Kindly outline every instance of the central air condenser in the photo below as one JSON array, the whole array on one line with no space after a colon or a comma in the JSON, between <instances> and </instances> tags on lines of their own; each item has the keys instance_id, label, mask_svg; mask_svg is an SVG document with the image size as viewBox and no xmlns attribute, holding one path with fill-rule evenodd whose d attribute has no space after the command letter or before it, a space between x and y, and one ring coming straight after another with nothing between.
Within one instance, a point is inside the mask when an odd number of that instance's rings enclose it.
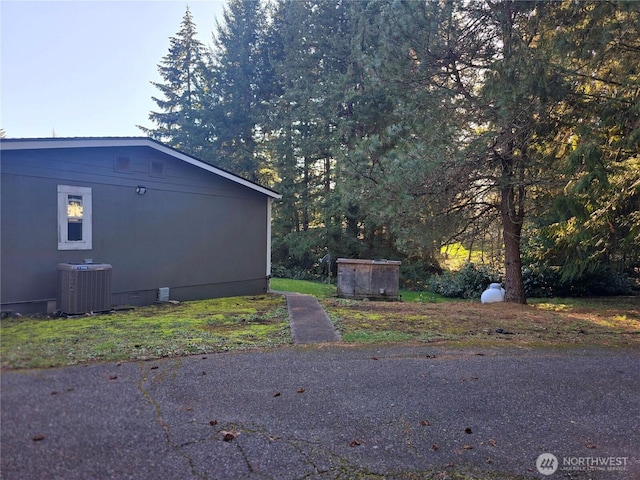
<instances>
[{"instance_id":1,"label":"central air condenser","mask_svg":"<svg viewBox=\"0 0 640 480\"><path fill-rule=\"evenodd\" d=\"M78 263L60 263L58 269L57 310L67 314L76 314L106 311L111 309L111 282L112 266L108 264Z\"/></svg>"}]
</instances>

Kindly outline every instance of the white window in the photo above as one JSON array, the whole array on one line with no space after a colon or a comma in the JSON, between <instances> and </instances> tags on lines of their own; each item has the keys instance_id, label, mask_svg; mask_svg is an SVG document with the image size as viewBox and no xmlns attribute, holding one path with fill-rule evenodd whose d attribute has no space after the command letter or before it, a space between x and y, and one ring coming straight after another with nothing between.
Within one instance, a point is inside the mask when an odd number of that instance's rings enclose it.
<instances>
[{"instance_id":1,"label":"white window","mask_svg":"<svg viewBox=\"0 0 640 480\"><path fill-rule=\"evenodd\" d=\"M88 250L92 249L92 195L90 187L80 187L74 186L58 185L58 250Z\"/></svg>"}]
</instances>

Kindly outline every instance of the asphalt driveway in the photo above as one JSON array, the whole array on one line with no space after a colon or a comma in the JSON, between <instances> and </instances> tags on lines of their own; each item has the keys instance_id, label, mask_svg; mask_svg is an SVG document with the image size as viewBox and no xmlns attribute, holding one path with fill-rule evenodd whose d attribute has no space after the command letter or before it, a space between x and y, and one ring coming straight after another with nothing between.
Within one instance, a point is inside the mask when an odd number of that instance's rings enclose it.
<instances>
[{"instance_id":1,"label":"asphalt driveway","mask_svg":"<svg viewBox=\"0 0 640 480\"><path fill-rule=\"evenodd\" d=\"M428 346L410 347L359 348L336 345L315 345L246 353L231 353L116 364L101 364L53 369L3 372L1 380L1 479L228 479L441 478L565 478L640 479L640 352L600 349L546 350L452 350ZM553 454L558 464L542 463L540 472L535 463L543 452Z\"/></svg>"}]
</instances>

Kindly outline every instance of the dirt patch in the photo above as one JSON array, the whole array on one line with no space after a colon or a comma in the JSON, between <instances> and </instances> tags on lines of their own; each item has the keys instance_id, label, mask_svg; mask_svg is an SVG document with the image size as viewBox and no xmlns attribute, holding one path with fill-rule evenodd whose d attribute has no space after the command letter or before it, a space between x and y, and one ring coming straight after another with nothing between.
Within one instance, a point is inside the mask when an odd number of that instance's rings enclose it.
<instances>
[{"instance_id":1,"label":"dirt patch","mask_svg":"<svg viewBox=\"0 0 640 480\"><path fill-rule=\"evenodd\" d=\"M502 303L488 304L465 301L441 303L418 303L400 302L390 303L329 299L323 301L323 305L340 330L344 340L348 342L369 342L387 339L391 341L411 340L430 341L447 341L459 343L475 342L484 344L493 343L500 345L509 344L516 346L539 346L545 344L589 344L615 346L640 346L640 299L636 298L615 299L599 299L584 301L537 301L529 305L522 305Z\"/></svg>"}]
</instances>

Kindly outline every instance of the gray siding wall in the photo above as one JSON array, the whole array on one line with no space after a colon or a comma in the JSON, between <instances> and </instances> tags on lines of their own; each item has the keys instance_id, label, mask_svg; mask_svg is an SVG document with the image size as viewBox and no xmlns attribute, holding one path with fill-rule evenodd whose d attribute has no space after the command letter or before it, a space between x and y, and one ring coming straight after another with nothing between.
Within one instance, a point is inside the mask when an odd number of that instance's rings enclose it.
<instances>
[{"instance_id":1,"label":"gray siding wall","mask_svg":"<svg viewBox=\"0 0 640 480\"><path fill-rule=\"evenodd\" d=\"M112 265L112 291L114 304L142 305L155 302L158 287L170 287L172 299L182 300L263 293L267 291L267 217L268 199L265 195L149 148L90 148L20 151L6 151L2 153L1 216L2 253L1 260L1 301L5 310L24 311L43 310L56 297L57 263L80 262L87 258ZM91 250L58 251L57 236L57 185L92 187L92 221L93 245ZM129 172L116 171L116 157L130 158ZM154 162L162 162L163 173L154 172L149 166ZM136 185L143 185L148 189L145 195L136 194Z\"/></svg>"}]
</instances>

